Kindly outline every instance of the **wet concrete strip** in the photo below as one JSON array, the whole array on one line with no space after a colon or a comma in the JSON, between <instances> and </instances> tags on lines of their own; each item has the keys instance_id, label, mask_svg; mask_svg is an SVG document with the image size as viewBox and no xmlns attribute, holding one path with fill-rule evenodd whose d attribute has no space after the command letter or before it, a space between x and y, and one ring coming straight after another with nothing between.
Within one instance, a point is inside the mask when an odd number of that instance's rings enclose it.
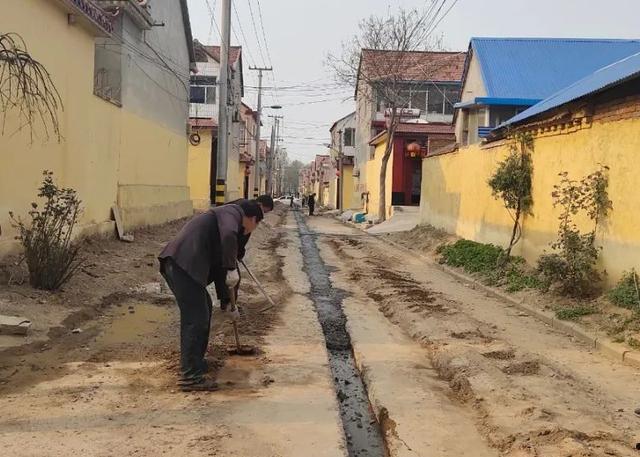
<instances>
[{"instance_id":1,"label":"wet concrete strip","mask_svg":"<svg viewBox=\"0 0 640 457\"><path fill-rule=\"evenodd\" d=\"M346 293L333 287L329 278L330 271L321 258L313 233L309 231L300 213L296 211L295 216L298 226L301 242L301 249L303 256L303 268L309 279L311 286L310 297L313 302L324 334L329 357L329 361L339 405L343 427L347 441L348 452L350 457L373 456L383 457L387 455L382 432L371 407L366 390L355 362L350 337L346 329L346 319L341 304Z\"/></svg>"}]
</instances>

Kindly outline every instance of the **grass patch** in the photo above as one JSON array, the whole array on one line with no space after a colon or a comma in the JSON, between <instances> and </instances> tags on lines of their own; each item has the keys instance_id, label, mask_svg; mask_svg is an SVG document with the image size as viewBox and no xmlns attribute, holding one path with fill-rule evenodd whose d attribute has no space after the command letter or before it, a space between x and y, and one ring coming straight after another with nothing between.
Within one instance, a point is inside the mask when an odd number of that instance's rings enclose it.
<instances>
[{"instance_id":1,"label":"grass patch","mask_svg":"<svg viewBox=\"0 0 640 457\"><path fill-rule=\"evenodd\" d=\"M575 307L558 309L555 314L558 319L563 320L567 320L576 321L585 316L593 314L597 312L597 310L591 307L583 306L577 306Z\"/></svg>"},{"instance_id":2,"label":"grass patch","mask_svg":"<svg viewBox=\"0 0 640 457\"><path fill-rule=\"evenodd\" d=\"M454 267L460 267L470 273L488 273L495 269L499 259L504 255L503 249L494 245L478 243L473 241L463 239L449 245L443 245L438 249L438 253L442 256L441 262Z\"/></svg>"},{"instance_id":3,"label":"grass patch","mask_svg":"<svg viewBox=\"0 0 640 457\"><path fill-rule=\"evenodd\" d=\"M640 311L640 297L638 275L633 269L631 272L625 273L616 286L607 293L608 297L611 302L620 307L636 311Z\"/></svg>"},{"instance_id":4,"label":"grass patch","mask_svg":"<svg viewBox=\"0 0 640 457\"><path fill-rule=\"evenodd\" d=\"M640 340L637 339L633 337L629 337L627 340L627 343L631 348L636 349L640 349Z\"/></svg>"},{"instance_id":5,"label":"grass patch","mask_svg":"<svg viewBox=\"0 0 640 457\"><path fill-rule=\"evenodd\" d=\"M455 267L463 268L466 272L479 275L486 285L505 287L508 292L515 292L530 288L537 289L543 289L544 284L542 280L533 273L527 272L526 263L522 257L512 256L505 262L505 250L495 245L479 243L467 240L459 240L453 244L440 246L437 252L441 255L440 262Z\"/></svg>"},{"instance_id":6,"label":"grass patch","mask_svg":"<svg viewBox=\"0 0 640 457\"><path fill-rule=\"evenodd\" d=\"M538 277L531 274L527 274L520 270L515 269L508 272L506 276L506 290L509 292L515 292L527 289L542 289L544 285L543 281Z\"/></svg>"}]
</instances>

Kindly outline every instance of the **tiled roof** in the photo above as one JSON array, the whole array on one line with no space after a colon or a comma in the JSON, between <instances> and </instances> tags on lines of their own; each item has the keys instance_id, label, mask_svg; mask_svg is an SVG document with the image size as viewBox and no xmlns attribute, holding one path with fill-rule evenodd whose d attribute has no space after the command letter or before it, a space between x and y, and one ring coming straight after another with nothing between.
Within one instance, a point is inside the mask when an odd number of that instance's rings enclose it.
<instances>
[{"instance_id":1,"label":"tiled roof","mask_svg":"<svg viewBox=\"0 0 640 457\"><path fill-rule=\"evenodd\" d=\"M391 75L398 75L402 80L411 81L461 81L463 72L466 52L441 52L419 51L406 52L362 49L358 78L364 74L368 80L378 79Z\"/></svg>"},{"instance_id":2,"label":"tiled roof","mask_svg":"<svg viewBox=\"0 0 640 457\"><path fill-rule=\"evenodd\" d=\"M398 125L395 133L408 133L431 134L455 134L455 129L453 125L449 124L420 123L403 123Z\"/></svg>"},{"instance_id":3,"label":"tiled roof","mask_svg":"<svg viewBox=\"0 0 640 457\"><path fill-rule=\"evenodd\" d=\"M640 40L583 39L529 38L471 38L469 60L474 54L479 61L487 96L491 98L541 100L577 81L600 68L640 51Z\"/></svg>"},{"instance_id":4,"label":"tiled roof","mask_svg":"<svg viewBox=\"0 0 640 457\"><path fill-rule=\"evenodd\" d=\"M232 64L236 62L240 58L242 51L242 46L231 46L229 50L229 63ZM218 62L220 62L220 46L210 45L203 46L208 54Z\"/></svg>"},{"instance_id":5,"label":"tiled roof","mask_svg":"<svg viewBox=\"0 0 640 457\"><path fill-rule=\"evenodd\" d=\"M597 70L586 77L557 92L546 99L517 115L497 128L502 128L512 124L521 123L534 117L565 104L586 96L594 94L631 79L640 77L640 52L639 52Z\"/></svg>"},{"instance_id":6,"label":"tiled roof","mask_svg":"<svg viewBox=\"0 0 640 457\"><path fill-rule=\"evenodd\" d=\"M450 136L453 140L455 136L455 127L450 124L420 123L401 123L396 128L396 134L412 134L427 135ZM376 145L383 141L387 134L387 130L384 130L370 139L369 144L372 145Z\"/></svg>"}]
</instances>

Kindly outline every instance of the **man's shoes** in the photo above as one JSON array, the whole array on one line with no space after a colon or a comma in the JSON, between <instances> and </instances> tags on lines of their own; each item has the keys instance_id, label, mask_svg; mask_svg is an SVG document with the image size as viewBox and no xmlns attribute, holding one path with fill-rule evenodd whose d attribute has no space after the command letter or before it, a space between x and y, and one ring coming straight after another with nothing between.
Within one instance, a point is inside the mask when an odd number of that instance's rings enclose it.
<instances>
[{"instance_id":1,"label":"man's shoes","mask_svg":"<svg viewBox=\"0 0 640 457\"><path fill-rule=\"evenodd\" d=\"M202 379L192 383L184 383L180 384L180 389L184 392L214 392L220 389L217 382L213 381L209 379Z\"/></svg>"}]
</instances>

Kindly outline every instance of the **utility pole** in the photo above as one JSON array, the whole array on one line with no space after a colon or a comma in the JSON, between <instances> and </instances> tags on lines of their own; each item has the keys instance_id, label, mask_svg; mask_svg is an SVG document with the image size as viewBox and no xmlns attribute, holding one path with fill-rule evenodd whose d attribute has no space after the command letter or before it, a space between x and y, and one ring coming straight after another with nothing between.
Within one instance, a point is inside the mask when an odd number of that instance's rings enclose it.
<instances>
[{"instance_id":1,"label":"utility pole","mask_svg":"<svg viewBox=\"0 0 640 457\"><path fill-rule=\"evenodd\" d=\"M338 167L339 171L338 184L337 195L338 193L337 209L343 210L343 194L344 190L343 181L343 129L338 131L339 136L338 153Z\"/></svg>"},{"instance_id":2,"label":"utility pole","mask_svg":"<svg viewBox=\"0 0 640 457\"><path fill-rule=\"evenodd\" d=\"M262 85L263 71L272 71L272 67L251 67L248 69L258 71L258 80L259 78L258 90L257 113L255 139L256 148L254 186L254 193L253 197L257 199L260 189L260 139L261 121L262 99Z\"/></svg>"},{"instance_id":3,"label":"utility pole","mask_svg":"<svg viewBox=\"0 0 640 457\"><path fill-rule=\"evenodd\" d=\"M216 182L215 205L218 206L225 204L228 157L229 129L228 109L227 111L229 88L229 59L231 16L231 0L222 0L222 29L220 54L220 82L218 122L218 145L216 165Z\"/></svg>"},{"instance_id":4,"label":"utility pole","mask_svg":"<svg viewBox=\"0 0 640 457\"><path fill-rule=\"evenodd\" d=\"M272 195L273 191L273 172L274 158L275 152L277 148L277 143L279 120L284 116L276 116L270 115L268 116L274 119L274 123L272 127L270 146L270 153L267 159L267 169L266 186L266 190L269 195Z\"/></svg>"}]
</instances>

